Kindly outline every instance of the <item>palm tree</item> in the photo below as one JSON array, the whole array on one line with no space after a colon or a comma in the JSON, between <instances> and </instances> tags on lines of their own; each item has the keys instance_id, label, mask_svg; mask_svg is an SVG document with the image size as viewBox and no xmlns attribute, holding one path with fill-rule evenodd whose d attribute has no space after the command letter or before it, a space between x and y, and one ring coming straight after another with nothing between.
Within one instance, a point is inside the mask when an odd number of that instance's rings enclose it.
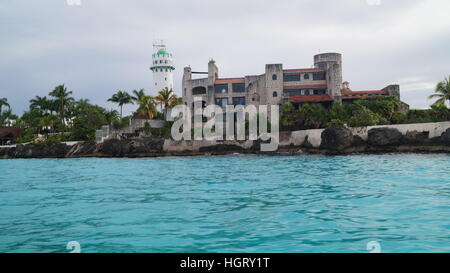
<instances>
[{"instance_id":1,"label":"palm tree","mask_svg":"<svg viewBox=\"0 0 450 273\"><path fill-rule=\"evenodd\" d=\"M141 98L141 99L138 103L139 107L137 111L146 115L149 119L153 119L157 114L156 105L155 99L153 97L149 96L145 96Z\"/></svg>"},{"instance_id":2,"label":"palm tree","mask_svg":"<svg viewBox=\"0 0 450 273\"><path fill-rule=\"evenodd\" d=\"M429 99L438 98L438 100L434 103L437 104L444 104L445 106L446 101L449 101L450 103L450 76L437 84L435 91L436 92L428 97Z\"/></svg>"},{"instance_id":3,"label":"palm tree","mask_svg":"<svg viewBox=\"0 0 450 273\"><path fill-rule=\"evenodd\" d=\"M118 92L111 97L108 101L119 104L120 110L120 115L122 118L122 111L123 105L128 104L133 104L132 97L131 95L124 91L119 90Z\"/></svg>"},{"instance_id":4,"label":"palm tree","mask_svg":"<svg viewBox=\"0 0 450 273\"><path fill-rule=\"evenodd\" d=\"M180 97L178 97L175 95L174 94L175 98L171 104L168 106L171 108L175 107L175 106L183 104L183 99Z\"/></svg>"},{"instance_id":5,"label":"palm tree","mask_svg":"<svg viewBox=\"0 0 450 273\"><path fill-rule=\"evenodd\" d=\"M144 89L139 89L141 90L134 90L132 91L133 95L132 96L132 100L136 102L140 100L145 96L146 96Z\"/></svg>"},{"instance_id":6,"label":"palm tree","mask_svg":"<svg viewBox=\"0 0 450 273\"><path fill-rule=\"evenodd\" d=\"M38 109L44 111L42 112L46 112L50 110L50 102L45 95L44 97L37 96L36 97L32 99L29 101L30 105L30 109Z\"/></svg>"},{"instance_id":7,"label":"palm tree","mask_svg":"<svg viewBox=\"0 0 450 273\"><path fill-rule=\"evenodd\" d=\"M119 120L119 114L117 110L109 110L111 111L106 111L104 114L105 117L109 125L113 124L114 121Z\"/></svg>"},{"instance_id":8,"label":"palm tree","mask_svg":"<svg viewBox=\"0 0 450 273\"><path fill-rule=\"evenodd\" d=\"M173 93L172 89L166 88L162 89L164 90L159 91L158 95L155 98L155 99L161 106L161 111L164 105L164 111L163 116L164 114L164 119L166 119L167 110L172 103L177 99L176 95Z\"/></svg>"},{"instance_id":9,"label":"palm tree","mask_svg":"<svg viewBox=\"0 0 450 273\"><path fill-rule=\"evenodd\" d=\"M65 110L68 104L69 103L74 101L74 100L70 95L74 92L70 91L67 91L67 89L64 85L57 85L53 91L49 93L49 95L55 98L58 103L58 109L60 116L61 124L64 124L65 112Z\"/></svg>"},{"instance_id":10,"label":"palm tree","mask_svg":"<svg viewBox=\"0 0 450 273\"><path fill-rule=\"evenodd\" d=\"M0 114L2 111L2 107L4 106L8 107L9 110L10 108L10 106L7 100L7 98L0 98Z\"/></svg>"}]
</instances>

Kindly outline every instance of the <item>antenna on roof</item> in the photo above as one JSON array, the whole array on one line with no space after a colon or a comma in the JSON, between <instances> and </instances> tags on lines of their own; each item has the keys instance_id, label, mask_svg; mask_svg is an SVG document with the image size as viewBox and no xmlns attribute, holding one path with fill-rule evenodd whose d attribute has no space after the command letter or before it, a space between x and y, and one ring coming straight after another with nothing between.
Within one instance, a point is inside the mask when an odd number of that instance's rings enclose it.
<instances>
[{"instance_id":1,"label":"antenna on roof","mask_svg":"<svg viewBox=\"0 0 450 273\"><path fill-rule=\"evenodd\" d=\"M166 46L164 40L159 40L161 41L157 41L153 42L153 47L159 49L165 49Z\"/></svg>"}]
</instances>

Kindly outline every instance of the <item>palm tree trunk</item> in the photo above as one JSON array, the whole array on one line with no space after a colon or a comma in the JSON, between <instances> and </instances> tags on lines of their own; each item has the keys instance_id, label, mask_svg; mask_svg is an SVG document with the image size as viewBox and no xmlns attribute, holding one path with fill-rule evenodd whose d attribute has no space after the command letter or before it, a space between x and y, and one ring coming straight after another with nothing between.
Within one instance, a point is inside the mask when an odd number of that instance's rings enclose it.
<instances>
[{"instance_id":1,"label":"palm tree trunk","mask_svg":"<svg viewBox=\"0 0 450 273\"><path fill-rule=\"evenodd\" d=\"M123 117L122 114L122 109L123 105L120 105L120 111L121 119Z\"/></svg>"}]
</instances>

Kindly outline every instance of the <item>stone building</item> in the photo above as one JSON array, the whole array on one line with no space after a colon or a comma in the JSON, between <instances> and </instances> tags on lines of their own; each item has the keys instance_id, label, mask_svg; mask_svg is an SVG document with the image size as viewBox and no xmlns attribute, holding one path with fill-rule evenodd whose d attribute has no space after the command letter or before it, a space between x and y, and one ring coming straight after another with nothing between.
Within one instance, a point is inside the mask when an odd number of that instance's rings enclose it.
<instances>
[{"instance_id":1,"label":"stone building","mask_svg":"<svg viewBox=\"0 0 450 273\"><path fill-rule=\"evenodd\" d=\"M306 103L321 103L328 106L334 101L349 102L361 98L374 98L384 96L400 96L400 85L390 85L380 90L352 91L348 82L343 82L342 71L342 55L338 53L325 53L314 56L314 68L285 69L282 64L266 64L265 73L260 75L254 75L236 78L220 78L218 68L213 60L208 61L208 72L197 72L188 67L184 68L182 87L183 100L186 105L193 106L194 96L202 98L204 105L215 104L220 106L231 105L265 105L282 104L286 102L290 102L297 106ZM203 78L192 78L197 74L205 74Z\"/></svg>"}]
</instances>

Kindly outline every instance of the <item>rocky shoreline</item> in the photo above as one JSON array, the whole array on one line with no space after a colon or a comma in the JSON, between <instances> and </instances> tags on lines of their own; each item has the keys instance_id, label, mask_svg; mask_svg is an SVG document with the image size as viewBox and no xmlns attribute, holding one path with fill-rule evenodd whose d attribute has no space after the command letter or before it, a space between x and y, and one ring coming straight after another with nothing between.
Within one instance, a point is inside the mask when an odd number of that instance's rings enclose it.
<instances>
[{"instance_id":1,"label":"rocky shoreline","mask_svg":"<svg viewBox=\"0 0 450 273\"><path fill-rule=\"evenodd\" d=\"M7 148L0 148L0 159L23 158L71 158L94 157L152 157L175 156L222 155L237 153L244 154L287 155L315 154L334 155L342 155L358 153L393 153L397 152L404 153L408 152L421 153L450 153L450 128L437 137L430 138L428 132L409 131L404 135L394 128L374 128L369 130L367 140L352 134L351 130L345 127L331 126L322 131L320 147L313 147L306 137L302 145L285 145L281 143L279 149L275 152L260 152L260 141L249 142L227 141L204 145L196 149L187 149L175 151L167 148L168 143L173 146L177 145L175 141L161 139L107 140L101 143L89 142L81 142L71 146L62 143L30 144Z\"/></svg>"}]
</instances>

